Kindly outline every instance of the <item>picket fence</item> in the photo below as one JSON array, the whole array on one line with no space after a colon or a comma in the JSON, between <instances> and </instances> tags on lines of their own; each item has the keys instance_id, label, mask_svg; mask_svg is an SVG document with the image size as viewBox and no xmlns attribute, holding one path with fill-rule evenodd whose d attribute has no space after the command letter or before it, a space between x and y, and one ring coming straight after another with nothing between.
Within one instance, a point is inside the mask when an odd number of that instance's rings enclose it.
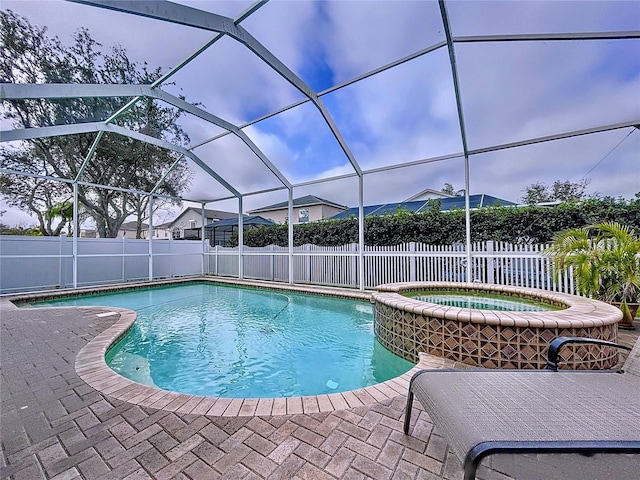
<instances>
[{"instance_id":1,"label":"picket fence","mask_svg":"<svg viewBox=\"0 0 640 480\"><path fill-rule=\"evenodd\" d=\"M378 247L366 246L363 253L364 288L371 288L383 283L425 281L467 281L467 257L464 245L436 246L413 242L398 245ZM479 242L473 244L471 249L472 275L471 281L484 283L530 287L575 294L573 276L569 274L555 277L550 260L543 252L549 245L517 245L500 242ZM324 247L312 245L303 245L293 249L293 283L324 285L356 288L360 286L358 244L336 247ZM259 248L243 247L243 277L247 278L280 282L288 282L289 251L287 247L270 246ZM239 269L238 248L211 247L208 253L208 272L213 275L237 277Z\"/></svg>"}]
</instances>

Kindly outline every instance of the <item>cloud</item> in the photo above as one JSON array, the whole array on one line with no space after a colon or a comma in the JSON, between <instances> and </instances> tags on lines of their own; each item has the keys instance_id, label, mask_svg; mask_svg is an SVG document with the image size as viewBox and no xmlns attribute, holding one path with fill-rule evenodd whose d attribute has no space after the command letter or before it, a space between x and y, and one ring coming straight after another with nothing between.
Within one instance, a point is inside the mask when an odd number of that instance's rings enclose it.
<instances>
[{"instance_id":1,"label":"cloud","mask_svg":"<svg viewBox=\"0 0 640 480\"><path fill-rule=\"evenodd\" d=\"M325 2L324 6L328 21L328 30L323 38L327 57L332 69L335 73L337 82L343 82L441 41L444 37L437 2Z\"/></svg>"},{"instance_id":2,"label":"cloud","mask_svg":"<svg viewBox=\"0 0 640 480\"><path fill-rule=\"evenodd\" d=\"M525 188L533 183L542 182L550 186L555 180L577 182L587 177L591 182L587 188L587 192L616 197L632 198L640 189L640 132L632 130L623 130L578 137L473 156L470 163L471 167L472 191L480 194L478 187L483 186L483 192L515 201L520 199Z\"/></svg>"},{"instance_id":3,"label":"cloud","mask_svg":"<svg viewBox=\"0 0 640 480\"><path fill-rule=\"evenodd\" d=\"M618 49L599 41L579 42L515 43L491 45L463 45L458 47L460 85L468 134L472 148L504 143L640 118L640 62L632 60L639 68L634 75L609 69L604 73L601 68L604 57L616 53L615 58L624 58L625 41L617 41ZM632 41L640 48L640 42Z\"/></svg>"},{"instance_id":4,"label":"cloud","mask_svg":"<svg viewBox=\"0 0 640 480\"><path fill-rule=\"evenodd\" d=\"M640 118L640 40L613 40L609 41L532 42L457 44L455 50L469 146L475 148ZM268 2L242 24L249 32L306 83L321 91L442 41L444 34L438 2L298 2ZM321 97L359 165L366 170L463 151L447 48L441 49ZM470 157L471 193L485 193L516 201L533 181L578 180L601 161L589 174L591 189L605 195L632 197L639 189L640 132L627 129ZM225 37L177 73L165 90L182 96L224 119L239 126L304 98L302 94L243 44ZM640 3L613 1L567 2L529 1L448 1L447 6L454 35L640 30ZM66 2L17 2L6 0L2 6L28 15L32 23L49 26L51 33L65 37L82 24L106 47L121 42L134 59L169 69L211 38L215 33ZM309 102L245 128L247 135L293 183L350 173L354 170L316 107ZM441 189L445 182L464 188L464 163L462 158L368 175L364 178L365 203L399 202L425 188ZM197 155L243 193L276 187L281 184L248 147L231 134L194 150ZM354 178L295 189L295 195L313 194L353 207L358 201L358 180ZM186 197L212 199L230 194L194 165L195 179ZM220 134L223 130L187 114L179 120L194 144ZM182 3L231 17L239 14L250 2L189 2ZM244 208L254 208L287 199L286 191L247 197ZM208 206L236 208L236 200Z\"/></svg>"},{"instance_id":5,"label":"cloud","mask_svg":"<svg viewBox=\"0 0 640 480\"><path fill-rule=\"evenodd\" d=\"M34 226L37 222L34 217L31 216L27 213L12 207L8 206L4 200L0 200L0 223L9 226L24 226L22 227Z\"/></svg>"},{"instance_id":6,"label":"cloud","mask_svg":"<svg viewBox=\"0 0 640 480\"><path fill-rule=\"evenodd\" d=\"M640 6L639 2L612 0L581 0L551 2L534 0L520 0L516 2L509 0L498 1L494 0L457 0L447 2L447 7L453 32L455 36L472 35L490 35L536 33L599 32L637 30L640 25Z\"/></svg>"}]
</instances>

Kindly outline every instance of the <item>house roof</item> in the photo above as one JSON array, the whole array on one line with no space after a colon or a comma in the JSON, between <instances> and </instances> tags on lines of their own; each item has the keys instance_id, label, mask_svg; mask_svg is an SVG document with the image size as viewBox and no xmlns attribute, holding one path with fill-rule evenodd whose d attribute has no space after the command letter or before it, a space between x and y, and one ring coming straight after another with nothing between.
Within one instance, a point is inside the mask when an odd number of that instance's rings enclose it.
<instances>
[{"instance_id":1,"label":"house roof","mask_svg":"<svg viewBox=\"0 0 640 480\"><path fill-rule=\"evenodd\" d=\"M455 196L456 195L451 195L440 191L429 188L426 188L405 200L405 202L409 202L418 199L422 196L426 194L430 194L435 195L442 198L450 198Z\"/></svg>"},{"instance_id":2,"label":"house roof","mask_svg":"<svg viewBox=\"0 0 640 480\"><path fill-rule=\"evenodd\" d=\"M391 215L395 213L399 210L406 210L410 212L423 212L429 210L429 200L414 201L364 206L364 216ZM477 194L469 196L469 204L472 209L496 205L509 206L517 205L515 203L485 194ZM465 196L453 197L439 199L441 202L441 211L447 211L456 208L465 209ZM330 218L335 219L340 219L358 215L358 207L353 207Z\"/></svg>"},{"instance_id":3,"label":"house roof","mask_svg":"<svg viewBox=\"0 0 640 480\"><path fill-rule=\"evenodd\" d=\"M230 212L210 209L204 209L205 219L226 219L230 218L237 217L237 213ZM175 218L171 223L173 225L183 217L187 212L192 211L197 212L199 216L202 209L194 207L188 207Z\"/></svg>"},{"instance_id":4,"label":"house roof","mask_svg":"<svg viewBox=\"0 0 640 480\"><path fill-rule=\"evenodd\" d=\"M236 214L236 217L217 221L206 225L205 228L208 229L213 229L225 231L232 230L233 228L238 226L238 219ZM243 225L248 226L273 225L276 223L260 216L247 216L246 214L243 218Z\"/></svg>"},{"instance_id":5,"label":"house roof","mask_svg":"<svg viewBox=\"0 0 640 480\"><path fill-rule=\"evenodd\" d=\"M312 195L308 195L293 200L293 207L301 207L319 205L325 205L341 209L346 209L346 206ZM288 207L288 201L286 201L251 210L247 213L256 213L283 209Z\"/></svg>"},{"instance_id":6,"label":"house roof","mask_svg":"<svg viewBox=\"0 0 640 480\"><path fill-rule=\"evenodd\" d=\"M119 229L121 231L137 231L137 222L135 221L129 221L131 222L126 222L121 225ZM142 229L145 230L149 228L149 225L145 223L142 223Z\"/></svg>"},{"instance_id":7,"label":"house roof","mask_svg":"<svg viewBox=\"0 0 640 480\"><path fill-rule=\"evenodd\" d=\"M154 228L159 229L168 229L172 227L173 221L169 222L166 222L161 224L155 225L154 223Z\"/></svg>"}]
</instances>

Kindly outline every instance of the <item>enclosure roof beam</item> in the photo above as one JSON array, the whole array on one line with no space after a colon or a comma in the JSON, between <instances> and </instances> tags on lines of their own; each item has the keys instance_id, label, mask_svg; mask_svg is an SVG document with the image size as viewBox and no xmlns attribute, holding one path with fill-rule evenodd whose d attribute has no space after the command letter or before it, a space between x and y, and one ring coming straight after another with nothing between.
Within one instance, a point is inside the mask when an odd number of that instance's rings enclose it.
<instances>
[{"instance_id":1,"label":"enclosure roof beam","mask_svg":"<svg viewBox=\"0 0 640 480\"><path fill-rule=\"evenodd\" d=\"M237 136L287 188L291 188L291 183L243 131L236 126L200 108L162 90L148 85L106 84L0 84L0 99L38 99L75 98L126 97L134 96L139 97L149 97L163 101L208 122L216 125ZM94 142L89 159L98 143Z\"/></svg>"},{"instance_id":2,"label":"enclosure roof beam","mask_svg":"<svg viewBox=\"0 0 640 480\"><path fill-rule=\"evenodd\" d=\"M0 168L0 173L11 175L21 176L57 182L71 185L75 184L97 188L124 192L142 195L149 195L153 192L147 192L135 189L129 189L120 187L110 186L88 182L79 181L47 175L45 175L2 168ZM181 197L163 194L152 194L156 197L183 201L181 200L192 201ZM228 197L232 199L236 197Z\"/></svg>"},{"instance_id":3,"label":"enclosure roof beam","mask_svg":"<svg viewBox=\"0 0 640 480\"><path fill-rule=\"evenodd\" d=\"M512 148L519 147L585 135L600 133L614 130L634 127L640 129L640 125L638 120L631 121L566 132L554 135L537 137L515 142L476 149L471 149L467 152L469 156ZM367 175L430 163L462 158L464 157L464 151L440 156L432 157L375 168L363 170L363 175ZM340 175L318 179L311 180L293 184L294 188L338 180L357 177L355 173L349 173Z\"/></svg>"},{"instance_id":4,"label":"enclosure roof beam","mask_svg":"<svg viewBox=\"0 0 640 480\"><path fill-rule=\"evenodd\" d=\"M72 2L94 6L168 22L211 31L223 33L244 45L304 95L312 101L324 119L333 135L357 174L361 175L362 171L351 151L328 111L316 93L301 79L258 41L246 30L231 19L227 17L183 5L161 0L67 0Z\"/></svg>"},{"instance_id":5,"label":"enclosure roof beam","mask_svg":"<svg viewBox=\"0 0 640 480\"><path fill-rule=\"evenodd\" d=\"M270 193L285 190L289 190L283 186L274 187L265 189L252 191L248 193L244 193L242 197L247 197L256 195L260 195L266 193ZM228 197L224 197L212 198L200 200L200 202L207 204L209 203L222 201L232 199L236 197L230 196ZM350 174L355 177L357 175L354 173Z\"/></svg>"},{"instance_id":6,"label":"enclosure roof beam","mask_svg":"<svg viewBox=\"0 0 640 480\"><path fill-rule=\"evenodd\" d=\"M154 88L160 85L182 69L185 66L225 35L219 34L206 42L200 47L152 83L150 88ZM78 174L76 180L80 179L81 175L91 159L97 148L98 144L101 139L101 134L99 134L94 141L82 164ZM136 96L107 119L106 123L114 122L117 118L129 110L134 104L140 100L141 96ZM248 17L262 6L268 0L260 0L243 12L237 20L239 22Z\"/></svg>"},{"instance_id":7,"label":"enclosure roof beam","mask_svg":"<svg viewBox=\"0 0 640 480\"><path fill-rule=\"evenodd\" d=\"M236 197L242 196L239 192L191 151L172 143L118 126L101 122L91 122L82 124L64 125L23 129L7 131L0 131L0 142L4 142L28 139L87 133L102 131L114 133L134 139L182 154L190 158L203 170L216 180Z\"/></svg>"},{"instance_id":8,"label":"enclosure roof beam","mask_svg":"<svg viewBox=\"0 0 640 480\"><path fill-rule=\"evenodd\" d=\"M443 41L408 55L398 60L394 61L329 88L317 93L318 97L324 96L385 71L403 64L446 46L446 42ZM278 115L299 106L307 103L312 100L308 98L304 98L254 119L239 126L238 128L242 129ZM220 134L206 139L200 142L195 148L211 142L228 135L231 132L225 132Z\"/></svg>"},{"instance_id":9,"label":"enclosure roof beam","mask_svg":"<svg viewBox=\"0 0 640 480\"><path fill-rule=\"evenodd\" d=\"M193 152L184 148L165 141L118 126L111 124L102 125L101 130L118 134L144 142L182 154L190 158L203 170L220 183L220 184L237 197L241 196L240 192L238 191L203 161Z\"/></svg>"},{"instance_id":10,"label":"enclosure roof beam","mask_svg":"<svg viewBox=\"0 0 640 480\"><path fill-rule=\"evenodd\" d=\"M2 83L0 86L0 98L8 100L31 99L85 98L121 97L145 96L150 87L146 85L118 84L76 84L44 83L36 84L14 83Z\"/></svg>"},{"instance_id":11,"label":"enclosure roof beam","mask_svg":"<svg viewBox=\"0 0 640 480\"><path fill-rule=\"evenodd\" d=\"M468 155L468 146L464 115L464 110L462 105L462 101L460 89L460 85L457 68L454 43L445 2L444 0L439 0L439 4L441 12L442 21L447 43L450 64L452 75L453 85L456 102L459 125L463 148L465 156Z\"/></svg>"},{"instance_id":12,"label":"enclosure roof beam","mask_svg":"<svg viewBox=\"0 0 640 480\"><path fill-rule=\"evenodd\" d=\"M454 43L475 43L498 42L546 41L607 40L614 40L635 39L640 38L640 31L618 31L616 32L592 32L570 33L550 33L528 34L494 35L456 36L451 37Z\"/></svg>"},{"instance_id":13,"label":"enclosure roof beam","mask_svg":"<svg viewBox=\"0 0 640 480\"><path fill-rule=\"evenodd\" d=\"M154 186L149 193L153 195L160 187L167 177L178 165L182 159L184 155L180 155L174 162L165 172L162 176Z\"/></svg>"},{"instance_id":14,"label":"enclosure roof beam","mask_svg":"<svg viewBox=\"0 0 640 480\"><path fill-rule=\"evenodd\" d=\"M521 141L497 145L470 150L468 155L474 155L496 151L524 146L551 141L564 139L579 136L600 133L620 129L635 127L638 123L639 119L629 121L584 129L571 131L563 133L533 138Z\"/></svg>"},{"instance_id":15,"label":"enclosure roof beam","mask_svg":"<svg viewBox=\"0 0 640 480\"><path fill-rule=\"evenodd\" d=\"M640 119L630 121L571 131L553 135L532 138L516 142L468 150L470 156L502 150L569 138L573 137L600 133L627 128L638 128L640 124ZM101 122L90 124L68 125L15 130L0 131L0 142L6 142L16 140L23 140L45 136L55 136L69 134L88 133L101 130ZM363 171L364 175L371 174L424 164L464 157L464 151L441 156L433 157L376 168ZM346 174L292 184L294 188L338 180L357 177L355 173ZM246 194L244 196L281 190L286 187L277 187ZM223 200L218 198L205 201L208 203ZM224 200L237 197L225 197ZM190 200L189 201L199 202L202 200ZM67 133L62 132L63 128Z\"/></svg>"},{"instance_id":16,"label":"enclosure roof beam","mask_svg":"<svg viewBox=\"0 0 640 480\"><path fill-rule=\"evenodd\" d=\"M158 87L198 56L219 40L224 37L224 33L218 33L199 48L151 84L152 88ZM234 20L234 24L238 24L246 19L267 3L268 3L268 0L259 0L250 6Z\"/></svg>"},{"instance_id":17,"label":"enclosure roof beam","mask_svg":"<svg viewBox=\"0 0 640 480\"><path fill-rule=\"evenodd\" d=\"M640 38L640 31L623 31L619 32L600 32L566 33L523 34L507 35L452 36L453 43L480 43L518 41L564 41L587 40L607 40ZM442 41L433 45L415 52L400 59L365 73L318 93L318 98L370 77L439 49L448 45L446 41ZM309 102L311 98L304 98L239 126L238 128L242 129ZM232 133L228 131L204 140L197 144L194 148L204 145Z\"/></svg>"},{"instance_id":18,"label":"enclosure roof beam","mask_svg":"<svg viewBox=\"0 0 640 480\"><path fill-rule=\"evenodd\" d=\"M45 127L38 127L22 129L4 130L0 132L0 143L5 142L27 140L37 138L42 138L77 134L99 132L104 125L103 122L91 122L87 123L51 126Z\"/></svg>"}]
</instances>

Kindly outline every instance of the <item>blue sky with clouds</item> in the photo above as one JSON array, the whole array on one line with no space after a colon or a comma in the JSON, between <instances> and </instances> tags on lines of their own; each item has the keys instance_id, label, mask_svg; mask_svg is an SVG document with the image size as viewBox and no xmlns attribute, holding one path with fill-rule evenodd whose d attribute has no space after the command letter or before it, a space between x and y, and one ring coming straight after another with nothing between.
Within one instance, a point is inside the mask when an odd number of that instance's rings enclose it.
<instances>
[{"instance_id":1,"label":"blue sky with clouds","mask_svg":"<svg viewBox=\"0 0 640 480\"><path fill-rule=\"evenodd\" d=\"M640 39L553 42L463 43L455 47L469 148L479 148L612 123L640 120ZM445 40L438 3L431 1L270 1L241 25L318 94ZM439 49L320 97L359 164L365 171L463 151L447 48ZM590 178L589 192L632 198L640 189L640 129L624 129L471 156L470 161L470 190L518 202L527 184ZM168 92L182 95L229 122L242 125L304 99L303 94L241 44L225 36L171 78L177 85L164 87ZM1 8L12 10L47 28L65 42L82 25L106 48L117 43L125 47L132 59L168 70L215 35L211 32L68 2L50 0L28 1L3 0ZM446 3L455 36L579 32L640 31L640 1L464 1L454 0ZM354 172L316 106L307 102L245 128L245 132L292 184ZM401 201L426 188L441 189L446 182L464 188L464 162L460 158L366 175L364 182L365 204ZM242 193L278 187L280 183L241 141L229 135L195 148L194 152ZM352 178L295 188L294 197L312 194L352 207L358 204L358 179ZM196 176L186 198L213 199L230 195L193 165ZM189 115L180 119L194 146L221 133L221 129ZM252 4L244 1L222 2L190 1L179 3L233 18ZM245 211L288 199L286 190L245 197ZM234 210L238 206L236 200L209 204L209 208Z\"/></svg>"}]
</instances>

